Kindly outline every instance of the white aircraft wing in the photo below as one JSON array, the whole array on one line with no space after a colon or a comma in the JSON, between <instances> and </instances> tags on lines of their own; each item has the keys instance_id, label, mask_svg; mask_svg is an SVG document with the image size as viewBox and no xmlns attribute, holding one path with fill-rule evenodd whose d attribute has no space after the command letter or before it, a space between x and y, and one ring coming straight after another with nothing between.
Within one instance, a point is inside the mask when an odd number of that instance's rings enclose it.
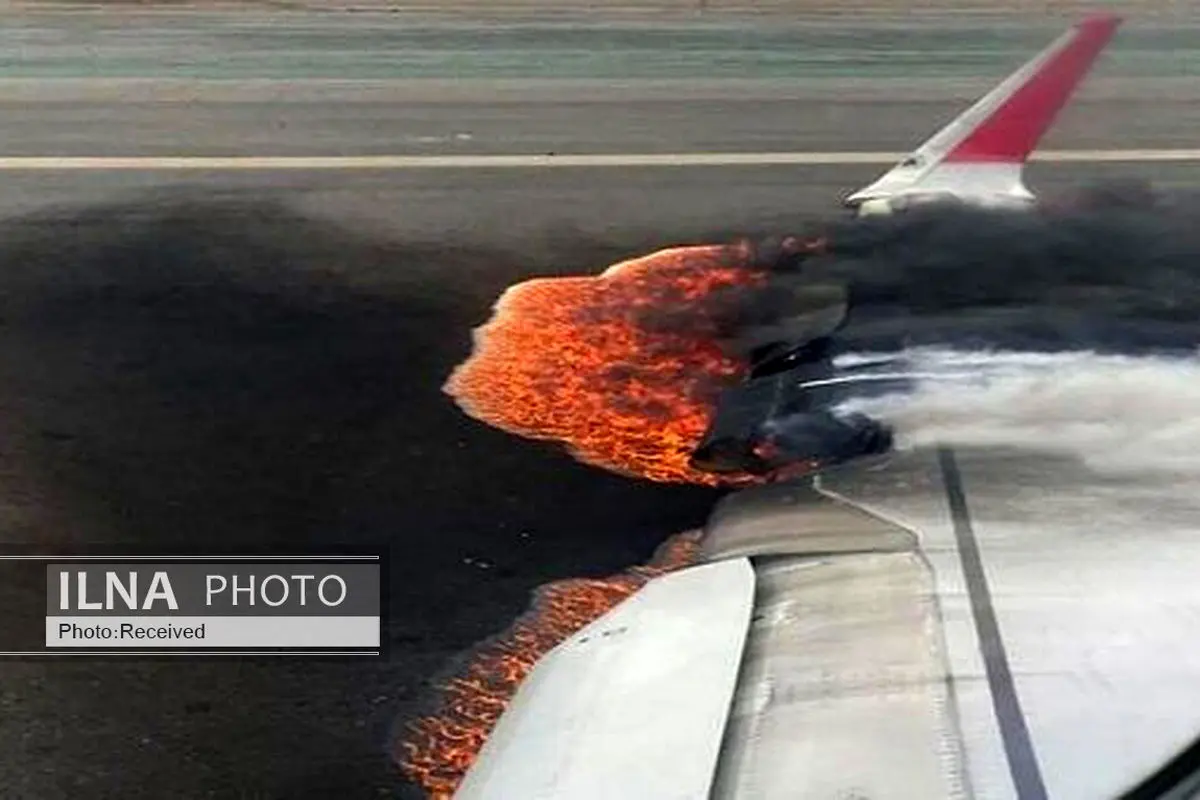
<instances>
[{"instance_id":1,"label":"white aircraft wing","mask_svg":"<svg viewBox=\"0 0 1200 800\"><path fill-rule=\"evenodd\" d=\"M812 800L883 798L902 800L1093 800L1116 797L1181 798L1196 796L1200 779L1200 500L1192 487L1156 478L1115 480L1063 456L930 449L901 453L883 468L826 473L817 492L804 484L778 485L731 494L715 511L702 549L710 562L656 580L537 665L505 714L457 797ZM598 634L627 626L636 636L595 639Z\"/></svg>"}]
</instances>

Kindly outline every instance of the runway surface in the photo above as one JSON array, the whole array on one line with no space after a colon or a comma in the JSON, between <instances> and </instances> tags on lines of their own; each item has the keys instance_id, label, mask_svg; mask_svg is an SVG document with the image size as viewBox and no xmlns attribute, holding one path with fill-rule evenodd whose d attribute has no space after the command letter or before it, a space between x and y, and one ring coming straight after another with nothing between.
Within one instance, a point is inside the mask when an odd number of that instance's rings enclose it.
<instances>
[{"instance_id":1,"label":"runway surface","mask_svg":"<svg viewBox=\"0 0 1200 800\"><path fill-rule=\"evenodd\" d=\"M391 797L399 784L384 755L389 726L455 652L505 625L535 585L557 577L606 573L645 558L666 534L699 525L716 499L713 491L629 481L578 465L552 447L523 442L466 419L439 390L447 373L469 351L469 334L505 286L530 275L593 272L622 257L673 243L787 228L835 213L836 198L877 175L878 166L715 166L413 170L219 170L181 173L146 163L146 169L5 172L0 183L0 434L0 505L9 541L287 544L388 543L394 551L390 663L0 664L0 786L17 797ZM1053 31L1017 31L1015 43L973 59L978 43L944 40L942 59L913 69L942 73L949 58L958 71L929 83L899 76L893 64L859 75L791 66L782 75L745 63L714 81L694 74L721 57L723 38L667 80L650 68L614 78L609 55L556 79L553 58L511 70L476 57L460 76L451 57L420 74L376 67L407 45L371 31L379 20L301 22L314 32L277 57L246 60L229 31L236 18L202 16L173 38L118 18L107 33L90 33L91 17L38 17L4 35L42 37L0 79L0 156L316 156L904 150L1001 75L1026 42ZM1195 147L1196 90L1162 64L1130 58L1089 87L1046 144L1056 149ZM1035 164L1030 183L1050 193L1104 177L1145 177L1169 186L1192 186L1200 164ZM863 36L886 48L897 40L890 32L845 30L837 56L852 63ZM496 49L479 29L457 31L458 53ZM679 37L640 46L640 52L688 50ZM596 36L575 48L600 50Z\"/></svg>"}]
</instances>

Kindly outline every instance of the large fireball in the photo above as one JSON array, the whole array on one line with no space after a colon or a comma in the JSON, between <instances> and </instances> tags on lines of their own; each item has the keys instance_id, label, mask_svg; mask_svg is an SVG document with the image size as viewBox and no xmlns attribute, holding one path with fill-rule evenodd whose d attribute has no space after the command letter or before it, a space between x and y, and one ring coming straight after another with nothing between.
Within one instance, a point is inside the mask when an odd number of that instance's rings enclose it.
<instances>
[{"instance_id":1,"label":"large fireball","mask_svg":"<svg viewBox=\"0 0 1200 800\"><path fill-rule=\"evenodd\" d=\"M735 246L695 246L670 249L614 265L599 276L534 279L509 288L497 303L493 318L475 332L475 348L470 358L455 370L444 388L468 414L506 431L532 438L562 441L582 461L623 474L660 481L715 484L721 479L689 468L688 456L703 434L718 391L740 376L744 365L721 351L714 338L697 332L704 328L694 324L685 332L651 329L640 322L650 311L700 311L696 301L720 288L757 283L762 275L746 267L746 250Z\"/></svg>"}]
</instances>

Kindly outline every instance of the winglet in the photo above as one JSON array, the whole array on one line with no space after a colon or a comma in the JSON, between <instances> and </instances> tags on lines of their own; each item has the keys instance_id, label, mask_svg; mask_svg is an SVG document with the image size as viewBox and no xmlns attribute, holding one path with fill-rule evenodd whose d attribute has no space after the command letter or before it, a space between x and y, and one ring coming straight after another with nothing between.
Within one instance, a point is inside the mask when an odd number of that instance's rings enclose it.
<instances>
[{"instance_id":1,"label":"winglet","mask_svg":"<svg viewBox=\"0 0 1200 800\"><path fill-rule=\"evenodd\" d=\"M921 188L953 194L986 194L992 192L1020 196L1029 194L1020 183L1019 170L1111 39L1123 20L1112 15L1094 15L1075 25L881 178L846 199L848 206ZM1008 167L971 174L961 169L969 165Z\"/></svg>"},{"instance_id":2,"label":"winglet","mask_svg":"<svg viewBox=\"0 0 1200 800\"><path fill-rule=\"evenodd\" d=\"M1015 75L1015 90L1003 97L980 123L946 155L946 162L994 162L1023 163L1034 149L1116 31L1122 19L1109 15L1098 15L1081 22L1045 52Z\"/></svg>"}]
</instances>

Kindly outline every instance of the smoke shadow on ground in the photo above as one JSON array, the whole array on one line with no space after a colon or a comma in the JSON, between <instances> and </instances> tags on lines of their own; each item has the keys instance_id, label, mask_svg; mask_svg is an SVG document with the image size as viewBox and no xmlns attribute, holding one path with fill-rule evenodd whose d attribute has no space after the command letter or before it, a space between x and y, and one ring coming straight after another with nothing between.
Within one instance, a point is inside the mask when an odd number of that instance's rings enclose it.
<instances>
[{"instance_id":1,"label":"smoke shadow on ground","mask_svg":"<svg viewBox=\"0 0 1200 800\"><path fill-rule=\"evenodd\" d=\"M470 332L505 286L532 275L594 271L623 254L602 243L560 241L535 253L502 252L468 244L394 242L299 214L277 201L159 195L150 202L51 211L0 223L0 463L0 504L11 523L6 538L67 547L74 543L307 550L386 545L391 552L390 662L363 664L280 662L54 664L9 675L0 739L20 740L26 756L0 771L0 781L17 795L45 797L169 794L272 797L391 796L398 779L384 754L393 719L453 653L502 628L522 609L535 585L561 577L609 573L646 558L667 534L700 524L716 496L712 490L631 481L578 464L553 445L525 442L466 418L441 391L442 381L470 349Z\"/></svg>"}]
</instances>

